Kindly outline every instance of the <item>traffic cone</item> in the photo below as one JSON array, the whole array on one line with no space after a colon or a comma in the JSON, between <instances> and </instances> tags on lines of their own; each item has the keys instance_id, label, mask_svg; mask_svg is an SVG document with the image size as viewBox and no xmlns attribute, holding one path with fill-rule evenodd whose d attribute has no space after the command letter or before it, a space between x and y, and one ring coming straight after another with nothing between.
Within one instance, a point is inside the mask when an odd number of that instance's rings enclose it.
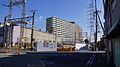
<instances>
[{"instance_id":1,"label":"traffic cone","mask_svg":"<svg viewBox=\"0 0 120 67\"><path fill-rule=\"evenodd\" d=\"M6 49L6 54L9 54L9 49Z\"/></svg>"},{"instance_id":2,"label":"traffic cone","mask_svg":"<svg viewBox=\"0 0 120 67\"><path fill-rule=\"evenodd\" d=\"M16 51L16 55L19 55L20 53L17 49Z\"/></svg>"}]
</instances>

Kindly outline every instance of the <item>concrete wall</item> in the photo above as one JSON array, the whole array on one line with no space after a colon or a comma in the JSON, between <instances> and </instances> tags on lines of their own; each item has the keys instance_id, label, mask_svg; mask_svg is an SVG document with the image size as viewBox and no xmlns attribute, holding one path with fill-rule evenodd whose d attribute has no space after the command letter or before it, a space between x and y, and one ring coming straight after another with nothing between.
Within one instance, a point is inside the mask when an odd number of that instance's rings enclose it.
<instances>
[{"instance_id":1,"label":"concrete wall","mask_svg":"<svg viewBox=\"0 0 120 67\"><path fill-rule=\"evenodd\" d=\"M120 36L118 37L114 39L113 38L114 50L114 55L116 66L116 67L120 67Z\"/></svg>"},{"instance_id":2,"label":"concrete wall","mask_svg":"<svg viewBox=\"0 0 120 67\"><path fill-rule=\"evenodd\" d=\"M13 46L18 43L20 43L20 26L14 26L13 29Z\"/></svg>"},{"instance_id":3,"label":"concrete wall","mask_svg":"<svg viewBox=\"0 0 120 67\"><path fill-rule=\"evenodd\" d=\"M39 30L34 30L33 36L34 34L33 38L35 39L35 42L42 42L46 41L49 42L53 42L58 41L56 42L61 43L61 38L59 37L55 37L55 35L54 34L50 34L45 32L43 32ZM14 26L13 33L13 42L14 46L15 44L20 42L20 33L21 29L20 26ZM23 43L30 43L31 41L31 29L29 28L24 28L23 41Z\"/></svg>"},{"instance_id":4,"label":"concrete wall","mask_svg":"<svg viewBox=\"0 0 120 67\"><path fill-rule=\"evenodd\" d=\"M34 30L33 36L34 34L33 38L35 39L35 42L40 42L49 41L53 42L58 41L56 42L61 42L61 38L59 37L55 37L55 35L54 34L50 34L45 32L39 31L41 30L36 30L35 32ZM25 42L30 42L31 40L31 29L25 28L24 31L24 37L25 41L24 39Z\"/></svg>"},{"instance_id":5,"label":"concrete wall","mask_svg":"<svg viewBox=\"0 0 120 67\"><path fill-rule=\"evenodd\" d=\"M109 33L109 31L114 32L110 30L112 30L116 28L116 26L115 28L116 23L120 23L120 0L113 0L112 4L111 2L109 7L108 1L109 1L111 0L106 0L105 5L104 9L105 7L105 24L104 22L105 28L105 33L104 31L105 35L109 35L108 31ZM115 31L115 33L111 35L114 37L110 37L110 35L106 42L107 47L108 51L109 62L112 62L113 64L114 67L114 63L116 67L120 67L119 61L120 63L120 57L119 59L120 55L120 34L119 36L120 32L120 31ZM117 28L119 28L118 26ZM118 25L119 27L119 24Z\"/></svg>"},{"instance_id":6,"label":"concrete wall","mask_svg":"<svg viewBox=\"0 0 120 67\"><path fill-rule=\"evenodd\" d=\"M112 44L114 48L113 47L114 58L114 62L116 66L116 67L120 67L120 35L119 35L120 33L120 32L118 31L115 32L118 33L119 33L119 34L114 36L116 37L111 39L113 39L112 42L114 44ZM112 23L111 22L112 27L117 23L119 22L120 18L120 0L114 0L113 4L111 6L111 11Z\"/></svg>"}]
</instances>

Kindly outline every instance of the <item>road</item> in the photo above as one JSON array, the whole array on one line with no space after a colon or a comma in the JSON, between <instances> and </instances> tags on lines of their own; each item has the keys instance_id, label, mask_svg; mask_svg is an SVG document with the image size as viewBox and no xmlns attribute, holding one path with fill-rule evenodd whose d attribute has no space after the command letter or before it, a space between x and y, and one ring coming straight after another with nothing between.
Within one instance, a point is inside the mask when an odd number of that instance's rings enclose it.
<instances>
[{"instance_id":1,"label":"road","mask_svg":"<svg viewBox=\"0 0 120 67\"><path fill-rule=\"evenodd\" d=\"M106 57L105 53L89 52L28 52L28 53L20 55L13 55L6 57L0 58L0 67L107 67Z\"/></svg>"}]
</instances>

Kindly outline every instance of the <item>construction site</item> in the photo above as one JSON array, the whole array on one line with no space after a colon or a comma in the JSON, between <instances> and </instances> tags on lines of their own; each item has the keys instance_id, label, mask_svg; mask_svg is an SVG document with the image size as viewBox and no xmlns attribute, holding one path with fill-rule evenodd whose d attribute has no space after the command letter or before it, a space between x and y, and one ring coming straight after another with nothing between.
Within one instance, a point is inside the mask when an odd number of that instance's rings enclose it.
<instances>
[{"instance_id":1,"label":"construction site","mask_svg":"<svg viewBox=\"0 0 120 67\"><path fill-rule=\"evenodd\" d=\"M60 38L59 30L56 31L58 31L57 33L59 34L54 33L44 32L39 29L40 30L35 29L36 25L35 27L35 15L37 10L30 10L31 14L32 15L27 16L26 13L26 2L28 1L24 0L20 0L16 1L14 0L10 0L9 3L9 5L3 4L1 5L4 6L6 7L4 8L9 8L9 15L4 17L4 22L2 23L0 23L0 41L1 47L15 49L23 49L28 50L32 49L31 50L35 48L35 44L38 43L43 43L43 46L50 44L48 43L53 43L57 46L55 51L71 51L75 50L75 43L78 42L82 42L82 31L77 25L73 23L73 24L69 22L66 22L66 24L69 24L65 28L68 26L69 26L67 31L67 29L64 31L66 32L64 37L62 35ZM21 11L21 17L14 17L13 19L14 11L13 13L14 9L13 10L14 6L20 6L18 7L20 9ZM68 37L69 34L71 34L71 39L69 38ZM70 31L71 31L73 32L67 33ZM69 29L70 28L71 26L71 29L69 31ZM47 27L49 27L49 26L50 25L46 26ZM71 25L72 27L73 25L73 30L72 28ZM29 27L27 26L28 24L29 26ZM50 29L52 27L48 28ZM67 38L66 39L66 40L63 39ZM20 8L19 7L21 7L23 8ZM78 33L76 32L79 31ZM57 27L59 27L58 25ZM48 47L47 45L46 47Z\"/></svg>"},{"instance_id":2,"label":"construction site","mask_svg":"<svg viewBox=\"0 0 120 67\"><path fill-rule=\"evenodd\" d=\"M9 3L9 5L2 4L4 5L2 6L7 6L5 7L9 8L9 15L4 17L4 23L1 23L0 32L1 30L0 34L1 32L1 43L2 47L10 48L13 47L19 49L30 49L31 47L31 50L34 46L34 43L37 42L45 42L43 41L50 42L54 42L58 41L58 37L57 39L55 39L55 35L46 33L39 30L35 30L34 28L34 24L35 20L34 19L36 10L31 10L30 13L31 11L31 16L26 16L26 0L21 0L17 1L13 0L10 0ZM13 14L14 9L13 11L14 6L22 6L21 12L22 12L21 17L12 18L14 13ZM26 27L28 23L29 24L31 25L31 28L28 28Z\"/></svg>"}]
</instances>

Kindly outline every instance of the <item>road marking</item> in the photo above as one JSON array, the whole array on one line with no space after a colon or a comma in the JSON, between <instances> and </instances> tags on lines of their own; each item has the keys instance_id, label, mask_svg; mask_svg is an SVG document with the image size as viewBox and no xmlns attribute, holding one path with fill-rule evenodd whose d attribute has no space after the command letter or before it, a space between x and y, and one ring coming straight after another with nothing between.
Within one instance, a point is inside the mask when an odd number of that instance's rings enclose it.
<instances>
[{"instance_id":1,"label":"road marking","mask_svg":"<svg viewBox=\"0 0 120 67\"><path fill-rule=\"evenodd\" d=\"M92 54L92 55L89 60L88 60L86 65L84 66L86 67L90 67L88 66L92 64L94 60L96 55L94 54Z\"/></svg>"},{"instance_id":2,"label":"road marking","mask_svg":"<svg viewBox=\"0 0 120 67\"><path fill-rule=\"evenodd\" d=\"M45 67L45 65L41 64L28 64L28 66L26 67Z\"/></svg>"}]
</instances>

